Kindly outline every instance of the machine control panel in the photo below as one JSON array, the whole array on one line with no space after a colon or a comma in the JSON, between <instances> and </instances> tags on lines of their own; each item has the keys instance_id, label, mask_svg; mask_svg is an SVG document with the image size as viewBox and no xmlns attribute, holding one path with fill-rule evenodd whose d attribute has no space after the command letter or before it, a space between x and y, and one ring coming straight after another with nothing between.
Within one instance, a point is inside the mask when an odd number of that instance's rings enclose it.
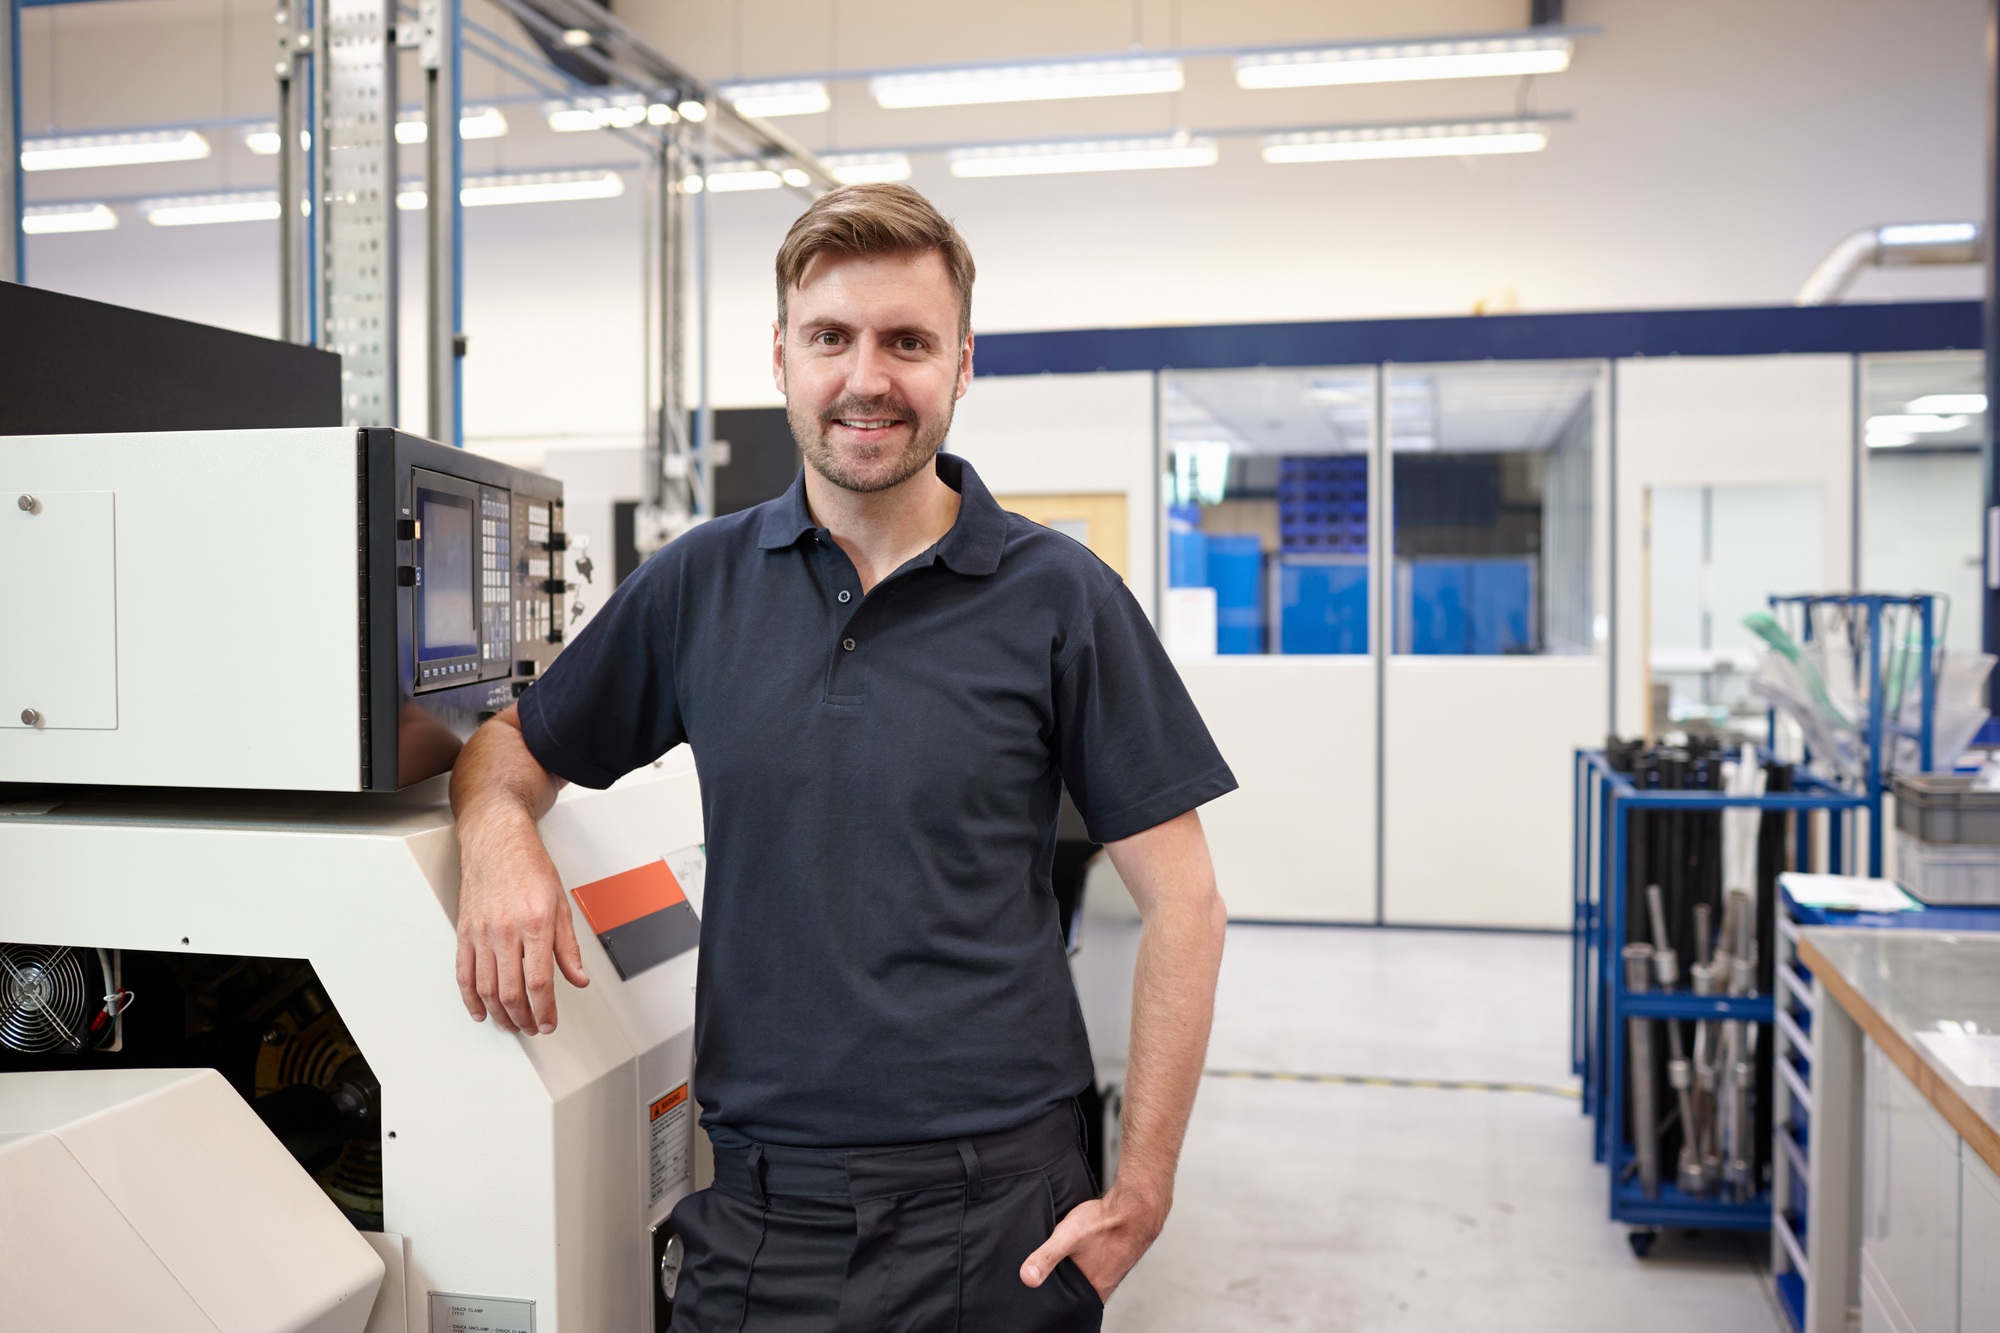
<instances>
[{"instance_id":1,"label":"machine control panel","mask_svg":"<svg viewBox=\"0 0 2000 1333\"><path fill-rule=\"evenodd\" d=\"M414 688L420 693L509 675L513 661L514 615L512 596L514 544L513 498L510 491L423 469L413 470L413 515L410 524L415 589Z\"/></svg>"}]
</instances>

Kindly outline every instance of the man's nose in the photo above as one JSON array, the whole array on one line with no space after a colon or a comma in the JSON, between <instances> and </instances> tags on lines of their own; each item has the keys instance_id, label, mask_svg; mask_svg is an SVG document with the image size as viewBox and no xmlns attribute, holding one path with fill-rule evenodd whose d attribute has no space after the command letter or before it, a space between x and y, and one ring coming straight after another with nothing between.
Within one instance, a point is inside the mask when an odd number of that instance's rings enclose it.
<instances>
[{"instance_id":1,"label":"man's nose","mask_svg":"<svg viewBox=\"0 0 2000 1333\"><path fill-rule=\"evenodd\" d=\"M885 351L871 341L863 340L858 345L850 367L848 391L852 396L872 399L887 394L892 386L890 360Z\"/></svg>"}]
</instances>

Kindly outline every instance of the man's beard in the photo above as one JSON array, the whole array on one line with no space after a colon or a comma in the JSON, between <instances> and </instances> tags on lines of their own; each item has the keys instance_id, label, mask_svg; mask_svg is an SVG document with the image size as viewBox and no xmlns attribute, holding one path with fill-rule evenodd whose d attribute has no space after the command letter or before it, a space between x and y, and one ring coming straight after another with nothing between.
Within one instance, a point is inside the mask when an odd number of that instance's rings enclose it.
<instances>
[{"instance_id":1,"label":"man's beard","mask_svg":"<svg viewBox=\"0 0 2000 1333\"><path fill-rule=\"evenodd\" d=\"M846 396L816 417L787 398L787 414L790 428L808 463L830 483L854 493L877 493L898 486L931 464L948 433L952 419L952 407L948 405L941 421L927 421L894 396L869 401ZM905 444L879 446L863 457L867 467L859 467L827 438L835 420L867 420L893 418L911 425Z\"/></svg>"}]
</instances>

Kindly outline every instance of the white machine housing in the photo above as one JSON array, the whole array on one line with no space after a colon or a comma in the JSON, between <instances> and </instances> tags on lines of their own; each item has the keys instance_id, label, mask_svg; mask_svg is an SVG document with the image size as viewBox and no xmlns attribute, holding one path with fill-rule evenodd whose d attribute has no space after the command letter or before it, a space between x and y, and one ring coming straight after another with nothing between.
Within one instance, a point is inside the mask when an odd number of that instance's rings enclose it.
<instances>
[{"instance_id":1,"label":"white machine housing","mask_svg":"<svg viewBox=\"0 0 2000 1333\"><path fill-rule=\"evenodd\" d=\"M128 1328L157 1333L361 1333L385 1272L382 1260L227 1083L213 1070L82 1069L0 1074L0 1227L0 1303L9 1326L45 1333L91 1333Z\"/></svg>"},{"instance_id":2,"label":"white machine housing","mask_svg":"<svg viewBox=\"0 0 2000 1333\"><path fill-rule=\"evenodd\" d=\"M315 427L0 438L0 623L8 627L0 664L0 782L311 791L397 790L446 771L474 726L509 704L561 651L564 540L560 482L392 430ZM449 489L457 494L456 545L420 528L426 504ZM474 641L449 663L422 636L452 620L456 610ZM435 626L423 614L432 586L456 592Z\"/></svg>"},{"instance_id":3,"label":"white machine housing","mask_svg":"<svg viewBox=\"0 0 2000 1333\"><path fill-rule=\"evenodd\" d=\"M202 794L181 805L82 800L41 812L0 809L0 941L309 960L381 1085L384 1233L374 1237L388 1264L370 1333L456 1333L432 1317L431 1294L531 1304L534 1333L651 1333L651 1228L692 1185L698 1144L693 1105L663 1125L652 1110L690 1084L696 952L691 950L622 981L572 898L573 919L592 984L581 991L558 979L559 1030L524 1038L467 1017L454 977L457 847L441 779L399 794L371 796ZM540 829L565 887L573 889L701 846L703 837L697 781L685 749L603 793L568 787ZM700 876L681 874L681 888L699 913Z\"/></svg>"}]
</instances>

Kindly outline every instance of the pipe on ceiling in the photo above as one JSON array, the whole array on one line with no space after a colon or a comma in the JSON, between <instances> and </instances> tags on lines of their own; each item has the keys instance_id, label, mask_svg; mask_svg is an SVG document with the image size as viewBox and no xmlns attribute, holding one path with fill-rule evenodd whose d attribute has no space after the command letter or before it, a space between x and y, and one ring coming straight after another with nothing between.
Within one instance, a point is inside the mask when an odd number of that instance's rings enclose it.
<instances>
[{"instance_id":1,"label":"pipe on ceiling","mask_svg":"<svg viewBox=\"0 0 2000 1333\"><path fill-rule=\"evenodd\" d=\"M1985 228L1978 222L1920 224L1893 224L1860 229L1839 241L1806 279L1794 299L1797 306L1812 306L1837 303L1865 268L1981 263L1985 256Z\"/></svg>"}]
</instances>

